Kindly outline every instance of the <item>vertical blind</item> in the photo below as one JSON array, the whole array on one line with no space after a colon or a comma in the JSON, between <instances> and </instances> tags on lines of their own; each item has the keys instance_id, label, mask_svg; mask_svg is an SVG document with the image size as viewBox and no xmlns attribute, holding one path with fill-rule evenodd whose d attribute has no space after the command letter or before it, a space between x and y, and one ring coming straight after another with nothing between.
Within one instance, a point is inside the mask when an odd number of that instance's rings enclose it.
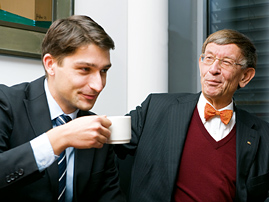
<instances>
[{"instance_id":1,"label":"vertical blind","mask_svg":"<svg viewBox=\"0 0 269 202\"><path fill-rule=\"evenodd\" d=\"M236 104L247 111L256 115L268 122L269 122L269 0L208 0L208 35L218 30L225 29L234 29L244 34L250 38L254 44L257 50L258 58L256 69L256 75L248 85L235 93L234 99Z\"/></svg>"}]
</instances>

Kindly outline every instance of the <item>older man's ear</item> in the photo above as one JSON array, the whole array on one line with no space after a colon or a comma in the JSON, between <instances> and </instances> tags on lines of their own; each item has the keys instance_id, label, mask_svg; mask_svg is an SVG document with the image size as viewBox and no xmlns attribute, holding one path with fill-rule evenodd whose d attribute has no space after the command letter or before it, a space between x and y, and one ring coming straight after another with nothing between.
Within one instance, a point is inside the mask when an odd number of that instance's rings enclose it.
<instances>
[{"instance_id":1,"label":"older man's ear","mask_svg":"<svg viewBox=\"0 0 269 202\"><path fill-rule=\"evenodd\" d=\"M255 69L253 68L245 68L247 69L243 69L243 72L241 80L239 82L239 86L242 88L246 86L252 79L255 75Z\"/></svg>"}]
</instances>

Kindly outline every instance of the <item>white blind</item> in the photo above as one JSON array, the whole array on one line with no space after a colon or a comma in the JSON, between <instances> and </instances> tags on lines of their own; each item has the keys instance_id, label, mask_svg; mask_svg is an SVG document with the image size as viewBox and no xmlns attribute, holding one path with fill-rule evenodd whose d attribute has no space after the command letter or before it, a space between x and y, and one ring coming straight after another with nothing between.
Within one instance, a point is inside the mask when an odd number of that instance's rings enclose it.
<instances>
[{"instance_id":1,"label":"white blind","mask_svg":"<svg viewBox=\"0 0 269 202\"><path fill-rule=\"evenodd\" d=\"M244 88L237 91L234 97L237 105L251 113L252 113L269 122L269 0L208 0L208 30L209 34L221 29L235 29L249 37L253 42L257 50L258 58L256 70L256 74L252 81Z\"/></svg>"}]
</instances>

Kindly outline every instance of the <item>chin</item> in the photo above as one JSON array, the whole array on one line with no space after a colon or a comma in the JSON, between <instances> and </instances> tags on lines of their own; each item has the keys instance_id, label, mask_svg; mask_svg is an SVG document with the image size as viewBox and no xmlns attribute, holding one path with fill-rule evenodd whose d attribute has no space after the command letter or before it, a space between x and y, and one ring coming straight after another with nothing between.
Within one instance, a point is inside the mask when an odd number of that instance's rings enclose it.
<instances>
[{"instance_id":1,"label":"chin","mask_svg":"<svg viewBox=\"0 0 269 202\"><path fill-rule=\"evenodd\" d=\"M211 92L207 91L203 93L205 94L205 96L210 98L214 98L220 96L220 92L215 92L209 91Z\"/></svg>"},{"instance_id":2,"label":"chin","mask_svg":"<svg viewBox=\"0 0 269 202\"><path fill-rule=\"evenodd\" d=\"M84 104L82 105L78 105L77 108L83 111L88 111L92 109L94 105L95 104Z\"/></svg>"}]
</instances>

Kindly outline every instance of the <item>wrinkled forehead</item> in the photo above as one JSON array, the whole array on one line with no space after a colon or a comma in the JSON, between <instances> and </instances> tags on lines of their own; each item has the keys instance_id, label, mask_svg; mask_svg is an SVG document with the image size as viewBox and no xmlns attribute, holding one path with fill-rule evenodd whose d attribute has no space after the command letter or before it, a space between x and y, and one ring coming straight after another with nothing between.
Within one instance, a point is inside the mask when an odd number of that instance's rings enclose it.
<instances>
[{"instance_id":1,"label":"wrinkled forehead","mask_svg":"<svg viewBox=\"0 0 269 202\"><path fill-rule=\"evenodd\" d=\"M236 60L237 59L241 58L242 55L241 52L240 48L235 44L226 44L222 45L214 43L209 43L205 48L205 54L213 54L214 56L222 58L223 57L231 58Z\"/></svg>"}]
</instances>

